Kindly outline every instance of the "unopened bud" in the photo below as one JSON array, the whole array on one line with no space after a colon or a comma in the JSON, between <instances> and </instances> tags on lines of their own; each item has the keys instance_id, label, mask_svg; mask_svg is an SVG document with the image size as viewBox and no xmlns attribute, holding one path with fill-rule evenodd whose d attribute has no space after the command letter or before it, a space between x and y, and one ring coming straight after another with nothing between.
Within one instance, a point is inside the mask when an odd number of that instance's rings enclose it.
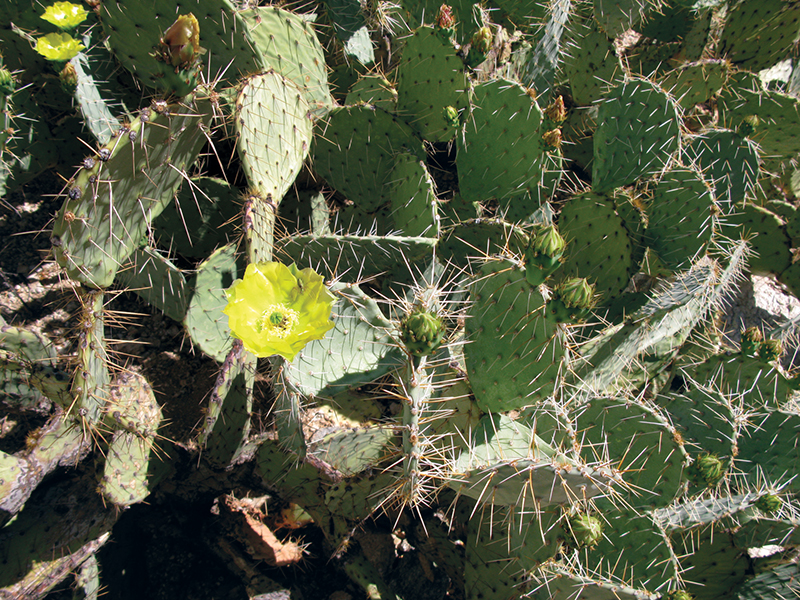
<instances>
[{"instance_id":1,"label":"unopened bud","mask_svg":"<svg viewBox=\"0 0 800 600\"><path fill-rule=\"evenodd\" d=\"M437 315L423 310L419 310L407 315L400 323L401 339L409 352L414 356L425 356L433 352L440 347L445 337L446 327L442 319Z\"/></svg>"}]
</instances>

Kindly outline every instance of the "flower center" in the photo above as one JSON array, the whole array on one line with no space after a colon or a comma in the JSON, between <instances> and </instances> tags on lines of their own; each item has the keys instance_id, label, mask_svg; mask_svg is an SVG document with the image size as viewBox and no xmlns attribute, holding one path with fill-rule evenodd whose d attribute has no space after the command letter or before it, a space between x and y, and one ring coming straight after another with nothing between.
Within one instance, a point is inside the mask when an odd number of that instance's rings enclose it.
<instances>
[{"instance_id":1,"label":"flower center","mask_svg":"<svg viewBox=\"0 0 800 600\"><path fill-rule=\"evenodd\" d=\"M288 308L283 305L277 304L268 306L256 323L256 328L259 333L265 332L282 339L286 338L292 331L299 321L299 316L297 311Z\"/></svg>"}]
</instances>

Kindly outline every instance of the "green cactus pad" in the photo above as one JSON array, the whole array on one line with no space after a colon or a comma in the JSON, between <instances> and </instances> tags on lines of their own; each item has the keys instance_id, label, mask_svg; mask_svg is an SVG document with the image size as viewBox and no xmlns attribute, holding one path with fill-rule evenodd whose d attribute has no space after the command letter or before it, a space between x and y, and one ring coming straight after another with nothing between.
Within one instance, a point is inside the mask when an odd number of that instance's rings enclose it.
<instances>
[{"instance_id":1,"label":"green cactus pad","mask_svg":"<svg viewBox=\"0 0 800 600\"><path fill-rule=\"evenodd\" d=\"M502 254L522 256L529 244L528 236L521 227L515 226L501 219L471 219L459 223L447 231L443 239L437 248L440 257L456 265L460 268L465 268L490 257Z\"/></svg>"},{"instance_id":2,"label":"green cactus pad","mask_svg":"<svg viewBox=\"0 0 800 600\"><path fill-rule=\"evenodd\" d=\"M793 412L779 411L772 411L757 419L748 430L739 440L739 453L736 458L735 466L751 475L753 482L761 475L776 484L787 482L785 490L800 491L800 483L793 475L797 472L800 459L800 448L796 442L800 429L800 415ZM766 449L774 449L767 453Z\"/></svg>"},{"instance_id":3,"label":"green cactus pad","mask_svg":"<svg viewBox=\"0 0 800 600\"><path fill-rule=\"evenodd\" d=\"M311 111L317 117L323 116L329 111L333 104L328 85L327 73L322 46L310 21L305 15L297 14L273 5L252 8L238 12L248 28L251 39L262 55L266 65L270 66L283 76L291 80L300 88Z\"/></svg>"},{"instance_id":4,"label":"green cactus pad","mask_svg":"<svg viewBox=\"0 0 800 600\"><path fill-rule=\"evenodd\" d=\"M436 242L435 238L423 237L336 235L300 235L284 238L276 242L275 255L283 259L284 255L299 265L310 266L320 273L326 273L332 276L345 276L349 279L379 276L384 273L396 271L398 264L414 264L427 261L432 255Z\"/></svg>"},{"instance_id":5,"label":"green cactus pad","mask_svg":"<svg viewBox=\"0 0 800 600\"><path fill-rule=\"evenodd\" d=\"M394 163L394 156L401 151L407 151L420 160L424 160L425 156L421 141L406 124L381 109L368 105L333 109L326 123L319 124L315 137L312 153L314 170L333 187L355 203L362 212L372 213L392 199L387 186Z\"/></svg>"},{"instance_id":6,"label":"green cactus pad","mask_svg":"<svg viewBox=\"0 0 800 600\"><path fill-rule=\"evenodd\" d=\"M773 367L753 358L739 354L718 354L710 357L700 363L681 369L683 377L688 381L693 381L705 386L712 386L725 396L733 406L741 406L747 410L760 412L766 409L775 409L783 406L791 396L792 392L785 376Z\"/></svg>"},{"instance_id":7,"label":"green cactus pad","mask_svg":"<svg viewBox=\"0 0 800 600\"><path fill-rule=\"evenodd\" d=\"M670 541L650 515L639 516L630 512L611 511L609 515L604 511L603 533L594 546L581 550L582 564L591 565L593 569L609 580L619 579L628 581L634 587L650 589L658 589L678 576L681 570L677 557Z\"/></svg>"},{"instance_id":8,"label":"green cactus pad","mask_svg":"<svg viewBox=\"0 0 800 600\"><path fill-rule=\"evenodd\" d=\"M359 523L375 512L390 496L393 483L393 476L389 473L374 474L368 473L332 485L325 494L325 503L333 515L344 517L351 522Z\"/></svg>"},{"instance_id":9,"label":"green cactus pad","mask_svg":"<svg viewBox=\"0 0 800 600\"><path fill-rule=\"evenodd\" d=\"M648 210L649 221L646 237L648 244L668 268L677 270L702 254L718 229L717 217L718 209L710 186L699 172L688 169L675 169L665 174L654 189L652 203Z\"/></svg>"},{"instance_id":10,"label":"green cactus pad","mask_svg":"<svg viewBox=\"0 0 800 600\"><path fill-rule=\"evenodd\" d=\"M594 134L594 161L592 167L592 188L594 192L601 193L633 182L640 178L659 172L679 147L680 133L680 121L677 108L669 95L657 85L643 79L632 79L613 88L600 104L597 118L598 126Z\"/></svg>"},{"instance_id":11,"label":"green cactus pad","mask_svg":"<svg viewBox=\"0 0 800 600\"><path fill-rule=\"evenodd\" d=\"M718 55L745 69L755 72L771 67L787 57L796 42L797 32L797 23L800 18L800 6L780 0L766 0L757 3L742 1L736 3L728 13L717 50ZM757 45L751 42L757 40Z\"/></svg>"},{"instance_id":12,"label":"green cactus pad","mask_svg":"<svg viewBox=\"0 0 800 600\"><path fill-rule=\"evenodd\" d=\"M529 205L532 198L539 199L536 190L542 179L544 152L541 127L543 116L541 109L522 86L512 81L498 79L473 86L471 113L466 120L463 136L458 137L456 163L458 171L460 193L467 202L485 202L493 198L501 200L501 208L509 203ZM539 205L531 205L526 214L534 212ZM486 156L493 156L492 160L487 160Z\"/></svg>"},{"instance_id":13,"label":"green cactus pad","mask_svg":"<svg viewBox=\"0 0 800 600\"><path fill-rule=\"evenodd\" d=\"M334 328L323 339L310 342L298 355L286 372L286 376L304 394L309 397L319 396L330 397L349 388L360 387L387 373L399 364L400 352L392 348L389 333L390 323L385 318L376 302L365 295L357 286L348 284L335 286L331 289L341 297L333 311Z\"/></svg>"},{"instance_id":14,"label":"green cactus pad","mask_svg":"<svg viewBox=\"0 0 800 600\"><path fill-rule=\"evenodd\" d=\"M237 137L237 150L245 172L251 194L256 193L262 198L278 204L294 181L309 151L313 127L309 114L309 106L299 88L290 80L276 72L266 72L246 79L238 92L234 120Z\"/></svg>"},{"instance_id":15,"label":"green cactus pad","mask_svg":"<svg viewBox=\"0 0 800 600\"><path fill-rule=\"evenodd\" d=\"M759 548L770 545L774 545L786 547L796 547L800 542L800 533L797 528L797 523L792 518L761 517L748 520L735 530L733 538L735 544L742 549L753 548ZM784 506L784 502L778 496L772 495L777 501L778 506ZM753 504L758 508L760 498ZM766 512L759 509L762 513Z\"/></svg>"},{"instance_id":16,"label":"green cactus pad","mask_svg":"<svg viewBox=\"0 0 800 600\"><path fill-rule=\"evenodd\" d=\"M711 306L721 301L722 294L734 284L744 266L747 254L745 242L740 242L728 256L729 262L724 271L714 262L706 261L675 277L667 287L652 295L648 302L629 316L624 323L611 328L583 345L582 357L586 362L584 366L577 365L569 379L575 387L572 395L577 399L629 390L639 389L669 365L694 328L707 314ZM637 357L647 357L638 362Z\"/></svg>"},{"instance_id":17,"label":"green cactus pad","mask_svg":"<svg viewBox=\"0 0 800 600\"><path fill-rule=\"evenodd\" d=\"M606 34L600 30L599 25L592 17L576 17L569 29L567 47L567 54L564 59L563 70L568 80L573 101L580 106L588 106L602 98L604 94L623 73L622 66L615 52L613 43Z\"/></svg>"},{"instance_id":18,"label":"green cactus pad","mask_svg":"<svg viewBox=\"0 0 800 600\"><path fill-rule=\"evenodd\" d=\"M715 524L729 524L734 521L729 517L749 512L756 497L753 493L724 496L712 495L708 497L695 496L681 502L651 512L655 522L671 536L704 526Z\"/></svg>"},{"instance_id":19,"label":"green cactus pad","mask_svg":"<svg viewBox=\"0 0 800 600\"><path fill-rule=\"evenodd\" d=\"M109 102L105 99L98 83L94 78L90 61L97 61L98 57L91 54L80 53L69 62L75 70L77 84L74 95L77 104L83 118L84 124L101 146L108 144L114 134L122 125L112 111ZM110 57L106 54L102 59L108 60Z\"/></svg>"},{"instance_id":20,"label":"green cactus pad","mask_svg":"<svg viewBox=\"0 0 800 600\"><path fill-rule=\"evenodd\" d=\"M662 77L659 81L660 85L678 99L678 104L685 109L689 109L696 104L705 102L722 89L726 83L730 70L730 65L726 61L709 59L702 61L684 63Z\"/></svg>"},{"instance_id":21,"label":"green cactus pad","mask_svg":"<svg viewBox=\"0 0 800 600\"><path fill-rule=\"evenodd\" d=\"M96 424L101 417L102 409L108 396L110 384L109 358L104 331L104 304L105 294L99 291L80 288L79 295L81 304L77 364L71 387L73 401L68 408L71 415L76 417L85 424Z\"/></svg>"},{"instance_id":22,"label":"green cactus pad","mask_svg":"<svg viewBox=\"0 0 800 600\"><path fill-rule=\"evenodd\" d=\"M222 313L228 301L225 291L243 273L243 269L236 265L236 244L221 247L198 267L198 271L194 281L194 289L184 321L184 325L192 340L204 352L219 362L224 360L231 348L232 340L227 316Z\"/></svg>"},{"instance_id":23,"label":"green cactus pad","mask_svg":"<svg viewBox=\"0 0 800 600\"><path fill-rule=\"evenodd\" d=\"M738 207L725 218L729 224L739 226L741 235L749 240L754 253L749 262L751 273L759 275L780 274L790 267L792 260L792 243L786 232L785 222L777 215L766 208L749 203Z\"/></svg>"},{"instance_id":24,"label":"green cactus pad","mask_svg":"<svg viewBox=\"0 0 800 600\"><path fill-rule=\"evenodd\" d=\"M173 194L182 182L186 171L193 164L205 142L212 115L210 102L198 98L196 102L178 106L159 101L141 112L139 117L94 156L85 158L83 167L67 185L64 191L65 201L53 226L52 238L56 260L64 267L71 278L91 287L107 287L112 283L118 268L139 245L151 222L172 199Z\"/></svg>"},{"instance_id":25,"label":"green cactus pad","mask_svg":"<svg viewBox=\"0 0 800 600\"><path fill-rule=\"evenodd\" d=\"M463 573L465 590L468 598L502 598L507 599L519 597L520 587L524 581L523 566L520 562L510 555L508 534L499 527L492 529L494 511L482 518L479 514L472 515L467 524L467 540L465 544Z\"/></svg>"},{"instance_id":26,"label":"green cactus pad","mask_svg":"<svg viewBox=\"0 0 800 600\"><path fill-rule=\"evenodd\" d=\"M655 39L661 42L679 42L687 35L690 30L693 20L697 18L696 12L678 2L672 5L660 7L658 11L651 11L642 25L636 30L645 37Z\"/></svg>"},{"instance_id":27,"label":"green cactus pad","mask_svg":"<svg viewBox=\"0 0 800 600\"><path fill-rule=\"evenodd\" d=\"M157 239L160 246L188 258L197 259L207 258L214 250L232 241L235 237L236 223L235 219L240 213L241 209L238 190L226 182L212 177L196 177L184 182L176 196L174 202L170 203L153 223Z\"/></svg>"},{"instance_id":28,"label":"green cactus pad","mask_svg":"<svg viewBox=\"0 0 800 600\"><path fill-rule=\"evenodd\" d=\"M222 364L210 398L201 434L198 440L204 449L204 455L214 466L227 468L235 462L246 448L246 443L250 434L254 384L257 365L257 357L243 349L242 345L237 339Z\"/></svg>"},{"instance_id":29,"label":"green cactus pad","mask_svg":"<svg viewBox=\"0 0 800 600\"><path fill-rule=\"evenodd\" d=\"M468 342L464 349L466 367L477 403L485 412L501 412L532 405L552 394L564 367L564 343L561 330L545 316L545 301L538 289L527 284L524 270L511 261L495 260L486 264L470 291L471 304L466 320L466 335Z\"/></svg>"},{"instance_id":30,"label":"green cactus pad","mask_svg":"<svg viewBox=\"0 0 800 600\"><path fill-rule=\"evenodd\" d=\"M125 431L116 431L107 450L103 475L98 488L104 499L116 506L122 508L143 501L151 491L148 485L148 465L155 455L154 439Z\"/></svg>"},{"instance_id":31,"label":"green cactus pad","mask_svg":"<svg viewBox=\"0 0 800 600\"><path fill-rule=\"evenodd\" d=\"M626 0L622 2L616 2L609 0L594 0L594 15L603 31L610 37L617 37L629 29L638 27L649 11L655 12L655 5L645 0Z\"/></svg>"},{"instance_id":32,"label":"green cactus pad","mask_svg":"<svg viewBox=\"0 0 800 600\"><path fill-rule=\"evenodd\" d=\"M354 475L366 469L377 465L390 455L391 448L387 447L395 436L395 429L391 427L383 427L379 426L329 431L310 443L308 451L346 477Z\"/></svg>"},{"instance_id":33,"label":"green cactus pad","mask_svg":"<svg viewBox=\"0 0 800 600\"><path fill-rule=\"evenodd\" d=\"M632 507L657 507L669 504L681 488L684 465L687 461L687 454L682 443L675 434L675 430L656 408L633 402L627 403L607 398L595 398L574 412L575 426L581 445L581 457L589 464L599 461L610 461L612 467L635 490L626 498Z\"/></svg>"},{"instance_id":34,"label":"green cactus pad","mask_svg":"<svg viewBox=\"0 0 800 600\"><path fill-rule=\"evenodd\" d=\"M110 396L103 408L105 425L114 430L123 430L147 438L154 438L162 419L162 412L151 387L143 376L130 372L123 372L113 383L110 389Z\"/></svg>"},{"instance_id":35,"label":"green cactus pad","mask_svg":"<svg viewBox=\"0 0 800 600\"><path fill-rule=\"evenodd\" d=\"M209 51L204 59L211 62L207 69L212 77L220 76L225 83L234 83L241 75L259 72L267 63L253 42L243 19L228 0L169 0L157 4L152 0L143 0L132 3L126 0L113 0L103 3L99 16L105 33L109 36L108 43L120 64L133 73L148 86L159 87L159 79L163 77L162 66L152 55L159 44L161 37L174 22L177 14L193 14L200 24L200 44Z\"/></svg>"},{"instance_id":36,"label":"green cactus pad","mask_svg":"<svg viewBox=\"0 0 800 600\"><path fill-rule=\"evenodd\" d=\"M284 357L275 357L272 361L273 367L277 372L275 387L276 389L275 400L272 410L274 416L275 428L281 446L288 454L296 456L300 459L307 459L308 446L303 429L304 410L302 405L303 398L293 383L286 378L287 362Z\"/></svg>"},{"instance_id":37,"label":"green cactus pad","mask_svg":"<svg viewBox=\"0 0 800 600\"><path fill-rule=\"evenodd\" d=\"M359 78L351 88L345 100L344 104L350 106L362 103L376 106L393 113L396 112L398 93L392 84L383 76L376 74L368 74Z\"/></svg>"},{"instance_id":38,"label":"green cactus pad","mask_svg":"<svg viewBox=\"0 0 800 600\"><path fill-rule=\"evenodd\" d=\"M454 462L447 484L460 494L490 505L518 506L526 509L527 503L544 506L568 503L578 498L589 498L605 493L613 480L608 472L592 469L580 460L572 459L548 445L523 424L516 423L504 415L485 415L474 433L469 448L461 453Z\"/></svg>"},{"instance_id":39,"label":"green cactus pad","mask_svg":"<svg viewBox=\"0 0 800 600\"><path fill-rule=\"evenodd\" d=\"M53 587L75 569L89 556L95 553L110 539L111 529L121 514L119 510L105 506L100 495L95 492L96 485L91 475L85 475L81 478L74 477L55 482L29 501L14 521L3 528L0 539L0 588L10 598L30 598L39 597Z\"/></svg>"},{"instance_id":40,"label":"green cactus pad","mask_svg":"<svg viewBox=\"0 0 800 600\"><path fill-rule=\"evenodd\" d=\"M723 212L729 214L735 206L743 202L753 194L759 172L759 155L756 145L733 131L721 129L706 132L692 138L683 150L685 159L695 165L704 174L704 178L714 186L715 198Z\"/></svg>"},{"instance_id":41,"label":"green cactus pad","mask_svg":"<svg viewBox=\"0 0 800 600\"><path fill-rule=\"evenodd\" d=\"M778 280L787 287L790 292L796 296L800 295L800 263L793 263L778 276Z\"/></svg>"},{"instance_id":42,"label":"green cactus pad","mask_svg":"<svg viewBox=\"0 0 800 600\"><path fill-rule=\"evenodd\" d=\"M792 561L787 564L780 564L748 580L737 589L737 600L760 600L771 596L789 598L797 592L797 580L800 573L797 564Z\"/></svg>"},{"instance_id":43,"label":"green cactus pad","mask_svg":"<svg viewBox=\"0 0 800 600\"><path fill-rule=\"evenodd\" d=\"M181 322L185 317L190 297L188 284L182 271L155 249L147 247L137 249L130 258L130 263L119 272L117 280L119 284L129 291L132 291L176 321Z\"/></svg>"},{"instance_id":44,"label":"green cactus pad","mask_svg":"<svg viewBox=\"0 0 800 600\"><path fill-rule=\"evenodd\" d=\"M732 458L736 451L737 426L735 420L732 406L726 397L712 389L697 385L685 393L658 397L656 401L666 411L687 445L696 454L704 451L728 459Z\"/></svg>"},{"instance_id":45,"label":"green cactus pad","mask_svg":"<svg viewBox=\"0 0 800 600\"><path fill-rule=\"evenodd\" d=\"M409 153L404 152L397 155L395 159L395 164L390 176L389 185L391 189L391 209L395 227L404 235L437 238L439 234L439 225L438 204L435 194L433 182L423 161L418 160L416 156Z\"/></svg>"},{"instance_id":46,"label":"green cactus pad","mask_svg":"<svg viewBox=\"0 0 800 600\"><path fill-rule=\"evenodd\" d=\"M544 565L534 573L535 579L541 583L538 587L540 593L533 597L539 597L543 592L548 600L573 600L577 598L608 600L655 600L662 597L646 590L633 588L623 583L618 579L607 579L586 567L581 566L577 569L573 566L567 566L557 562L552 562ZM624 578L625 582L630 579L630 575L626 573Z\"/></svg>"},{"instance_id":47,"label":"green cactus pad","mask_svg":"<svg viewBox=\"0 0 800 600\"><path fill-rule=\"evenodd\" d=\"M365 15L361 4L356 0L324 0L323 5L327 18L331 23L336 36L341 43L343 52L348 62L353 61L365 66L370 66L374 64L375 56Z\"/></svg>"},{"instance_id":48,"label":"green cactus pad","mask_svg":"<svg viewBox=\"0 0 800 600\"><path fill-rule=\"evenodd\" d=\"M687 534L673 537L673 544L677 553L682 557L681 566L693 575L686 579L686 590L691 593L696 600L712 600L731 597L731 593L747 578L750 567L750 560L747 553L733 545L731 537L712 526Z\"/></svg>"},{"instance_id":49,"label":"green cactus pad","mask_svg":"<svg viewBox=\"0 0 800 600\"><path fill-rule=\"evenodd\" d=\"M72 419L62 416L53 418L26 440L26 448L15 455L0 452L0 470L1 474L0 491L0 522L4 525L24 507L45 477L60 467L71 467L85 455L92 442L84 435L83 429Z\"/></svg>"},{"instance_id":50,"label":"green cactus pad","mask_svg":"<svg viewBox=\"0 0 800 600\"><path fill-rule=\"evenodd\" d=\"M617 213L613 200L601 195L588 192L570 199L562 208L558 222L559 230L568 242L567 249L561 273L565 276L572 276L586 278L595 285L596 292L600 297L600 302L607 302L619 295L626 287L635 267L632 257L632 247L623 221Z\"/></svg>"},{"instance_id":51,"label":"green cactus pad","mask_svg":"<svg viewBox=\"0 0 800 600\"><path fill-rule=\"evenodd\" d=\"M420 27L406 40L398 66L398 92L397 113L405 118L422 139L431 142L447 142L454 138L459 129L445 118L444 109L450 106L460 112L468 107L468 80L462 60L457 55L452 43L448 40L443 40L432 27Z\"/></svg>"},{"instance_id":52,"label":"green cactus pad","mask_svg":"<svg viewBox=\"0 0 800 600\"><path fill-rule=\"evenodd\" d=\"M800 113L797 108L798 101L795 97L775 91L765 91L759 79L750 73L740 72L732 77L726 89L719 95L718 104L722 121L726 127L735 129L749 123L752 130L752 121L756 122L754 129L747 137L758 143L765 168L774 170L784 161L794 157L800 152L800 137L796 133L800 124Z\"/></svg>"}]
</instances>

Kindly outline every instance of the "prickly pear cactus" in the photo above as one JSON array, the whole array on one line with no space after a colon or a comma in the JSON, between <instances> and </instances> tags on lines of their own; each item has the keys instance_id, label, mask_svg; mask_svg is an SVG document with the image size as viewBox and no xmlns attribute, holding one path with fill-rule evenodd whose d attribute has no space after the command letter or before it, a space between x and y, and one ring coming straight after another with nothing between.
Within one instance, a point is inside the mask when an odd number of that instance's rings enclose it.
<instances>
[{"instance_id":1,"label":"prickly pear cactus","mask_svg":"<svg viewBox=\"0 0 800 600\"><path fill-rule=\"evenodd\" d=\"M661 4L636 0L458 3L328 0L317 7L261 6L224 0L143 0L40 4L25 1L0 5L0 239L10 248L33 229L51 244L46 300L62 295L56 325L42 316L33 246L0 261L0 598L42 598L74 577L74 597L114 596L139 571L127 541L153 531L160 541L181 538L180 565L203 564L192 582L165 556L170 582L192 597L263 596L489 600L590 598L736 600L796 596L800 465L796 318L735 322L745 333L723 330L723 313L738 283L750 276L773 277L798 294L800 106L795 51L798 7L782 0ZM142 578L139 597L175 596L175 589Z\"/></svg>"}]
</instances>

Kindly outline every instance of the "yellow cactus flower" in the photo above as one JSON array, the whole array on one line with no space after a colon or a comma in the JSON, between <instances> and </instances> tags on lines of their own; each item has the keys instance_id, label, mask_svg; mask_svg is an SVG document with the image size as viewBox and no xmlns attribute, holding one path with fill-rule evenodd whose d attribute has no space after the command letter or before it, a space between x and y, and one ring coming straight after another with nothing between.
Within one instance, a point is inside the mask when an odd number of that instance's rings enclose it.
<instances>
[{"instance_id":1,"label":"yellow cactus flower","mask_svg":"<svg viewBox=\"0 0 800 600\"><path fill-rule=\"evenodd\" d=\"M85 46L67 34L61 33L50 33L38 39L36 46L36 51L47 59L53 61L66 61L70 60L86 47Z\"/></svg>"},{"instance_id":2,"label":"yellow cactus flower","mask_svg":"<svg viewBox=\"0 0 800 600\"><path fill-rule=\"evenodd\" d=\"M226 292L229 301L223 312L229 317L229 326L234 336L243 342L245 349L259 357L279 355L291 361L309 341L322 338L334 325L330 318L331 311L335 298L324 285L322 276L309 268L299 271L294 264L288 266L274 262L248 265L243 278L236 280Z\"/></svg>"},{"instance_id":3,"label":"yellow cactus flower","mask_svg":"<svg viewBox=\"0 0 800 600\"><path fill-rule=\"evenodd\" d=\"M40 17L65 31L75 28L87 18L87 12L83 6L67 2L57 2L52 5L47 7L45 13Z\"/></svg>"}]
</instances>

